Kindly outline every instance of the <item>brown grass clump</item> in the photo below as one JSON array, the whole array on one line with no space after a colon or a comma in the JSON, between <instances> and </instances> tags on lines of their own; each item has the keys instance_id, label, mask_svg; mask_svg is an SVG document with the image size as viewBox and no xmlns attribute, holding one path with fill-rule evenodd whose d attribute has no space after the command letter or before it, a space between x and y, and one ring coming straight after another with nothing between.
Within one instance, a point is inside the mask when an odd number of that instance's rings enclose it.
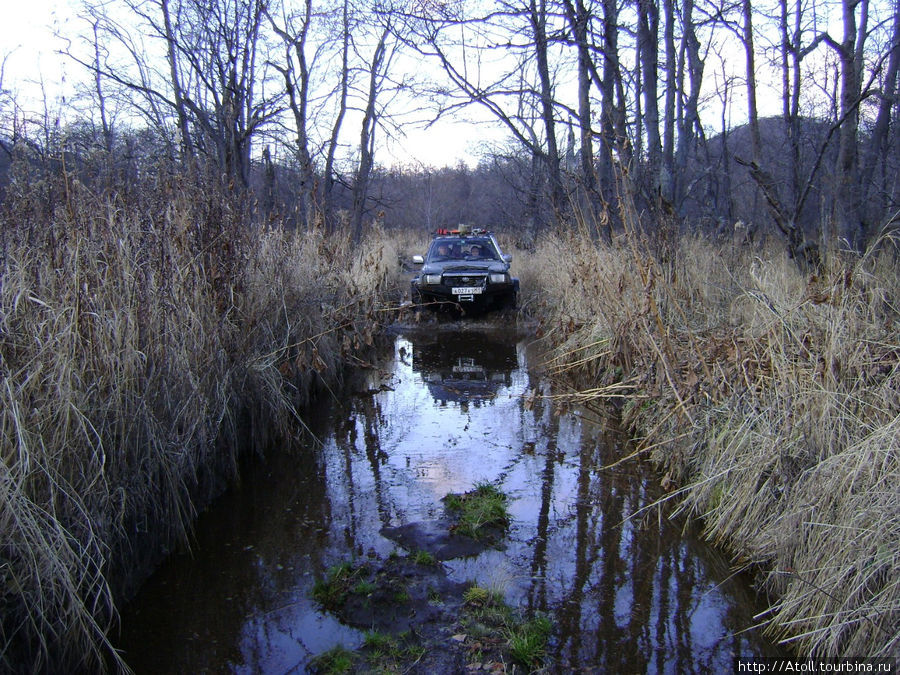
<instances>
[{"instance_id":1,"label":"brown grass clump","mask_svg":"<svg viewBox=\"0 0 900 675\"><path fill-rule=\"evenodd\" d=\"M164 176L129 196L98 196L65 175L60 185L13 183L1 215L0 310L0 670L79 671L121 666L109 636L115 620L115 598L126 596L164 549L187 541L193 517L235 472L237 455L249 439L288 428L315 381L337 378L342 355L373 339L389 256L376 232L362 254L353 250L347 237L301 236L278 230L250 230L243 211L217 183L195 184ZM65 195L50 206L45 195Z\"/></svg>"},{"instance_id":2,"label":"brown grass clump","mask_svg":"<svg viewBox=\"0 0 900 675\"><path fill-rule=\"evenodd\" d=\"M531 301L542 304L547 333L557 345L557 370L575 375L579 384L574 400L620 399L623 422L634 431L640 450L663 468L663 481L686 512L704 518L709 537L730 547L741 565L759 569L774 600L765 617L771 629L805 655L896 656L900 648L900 345L896 330L900 300L900 281L894 240L885 240L864 257L833 256L829 266L815 275L802 275L795 264L772 250L738 251L686 236L662 256L650 254L636 235L605 246L573 234L541 242L531 266L542 293ZM554 264L558 259L575 260L574 266Z\"/></svg>"}]
</instances>

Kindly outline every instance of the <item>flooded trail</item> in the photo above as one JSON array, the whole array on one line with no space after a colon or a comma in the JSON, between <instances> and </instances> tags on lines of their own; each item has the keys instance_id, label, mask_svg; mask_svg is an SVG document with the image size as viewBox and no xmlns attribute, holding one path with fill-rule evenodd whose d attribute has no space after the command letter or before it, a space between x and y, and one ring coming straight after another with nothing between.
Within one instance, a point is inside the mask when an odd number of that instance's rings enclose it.
<instances>
[{"instance_id":1,"label":"flooded trail","mask_svg":"<svg viewBox=\"0 0 900 675\"><path fill-rule=\"evenodd\" d=\"M192 553L171 556L123 614L122 651L135 672L304 672L313 656L340 644L352 649L363 643L364 629L346 626L311 600L312 585L332 566L351 560L385 560L398 551L430 550L440 558L450 582L477 582L502 593L512 607L548 613L555 625L547 656L551 672L731 672L733 656L777 655L781 652L751 627L759 608L744 578L734 578L724 557L647 506L660 496L657 478L636 462L614 464L623 456L625 440L587 410L561 411L551 403L551 385L536 366L540 356L506 328L465 322L399 330L383 360L366 372L356 394L322 408L309 425L320 442L266 451L268 459L245 469L242 481L198 520ZM466 551L441 549L435 534L445 513L442 498L487 481L509 496L511 527L499 546Z\"/></svg>"}]
</instances>

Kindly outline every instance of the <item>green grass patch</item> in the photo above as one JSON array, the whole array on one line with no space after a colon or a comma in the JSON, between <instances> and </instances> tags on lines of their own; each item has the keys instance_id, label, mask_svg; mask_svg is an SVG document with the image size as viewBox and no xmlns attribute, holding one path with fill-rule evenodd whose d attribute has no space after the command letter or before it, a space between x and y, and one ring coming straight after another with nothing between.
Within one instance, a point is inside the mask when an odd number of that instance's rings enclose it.
<instances>
[{"instance_id":1,"label":"green grass patch","mask_svg":"<svg viewBox=\"0 0 900 675\"><path fill-rule=\"evenodd\" d=\"M315 657L310 664L310 668L313 673L325 675L337 675L351 672L357 656L354 652L347 649L341 645L339 645Z\"/></svg>"},{"instance_id":2,"label":"green grass patch","mask_svg":"<svg viewBox=\"0 0 900 675\"><path fill-rule=\"evenodd\" d=\"M495 591L474 584L466 590L463 596L465 610L467 618L471 620L469 625L470 631L479 633L483 637L493 632L498 628L505 627L513 621L512 610L505 602L501 594Z\"/></svg>"},{"instance_id":3,"label":"green grass patch","mask_svg":"<svg viewBox=\"0 0 900 675\"><path fill-rule=\"evenodd\" d=\"M364 647L376 651L389 652L394 648L396 641L392 635L379 631L369 631L365 633L364 642Z\"/></svg>"},{"instance_id":4,"label":"green grass patch","mask_svg":"<svg viewBox=\"0 0 900 675\"><path fill-rule=\"evenodd\" d=\"M495 486L485 481L476 485L472 491L460 494L452 493L444 497L446 507L449 511L457 515L458 519L454 531L477 540L498 529L503 530L509 526L508 497Z\"/></svg>"},{"instance_id":5,"label":"green grass patch","mask_svg":"<svg viewBox=\"0 0 900 675\"><path fill-rule=\"evenodd\" d=\"M514 661L530 669L538 668L542 665L546 655L546 649L552 629L552 623L548 617L541 615L533 618L525 623L513 626L510 630L508 638L509 652Z\"/></svg>"},{"instance_id":6,"label":"green grass patch","mask_svg":"<svg viewBox=\"0 0 900 675\"><path fill-rule=\"evenodd\" d=\"M427 649L417 642L415 637L409 630L396 635L378 631L371 631L366 633L362 649L365 653L366 662L376 668L376 672L403 672L402 665L414 663L423 657Z\"/></svg>"},{"instance_id":7,"label":"green grass patch","mask_svg":"<svg viewBox=\"0 0 900 675\"><path fill-rule=\"evenodd\" d=\"M372 593L377 589L377 585L371 581L363 580L359 580L351 589L351 593L358 595L368 595Z\"/></svg>"},{"instance_id":8,"label":"green grass patch","mask_svg":"<svg viewBox=\"0 0 900 675\"><path fill-rule=\"evenodd\" d=\"M361 594L367 595L375 590L375 585L360 578L367 572L364 567L355 568L351 563L347 562L330 567L325 579L316 580L312 590L312 597L326 609L334 609L340 607L346 600L348 593Z\"/></svg>"},{"instance_id":9,"label":"green grass patch","mask_svg":"<svg viewBox=\"0 0 900 675\"><path fill-rule=\"evenodd\" d=\"M435 558L430 552L422 550L418 550L414 555L413 559L416 564L424 566L433 566L437 564L437 562Z\"/></svg>"},{"instance_id":10,"label":"green grass patch","mask_svg":"<svg viewBox=\"0 0 900 675\"><path fill-rule=\"evenodd\" d=\"M552 623L548 617L539 615L526 619L507 604L500 593L477 585L473 585L464 592L464 609L461 622L466 634L473 640L481 643L485 647L493 644L500 654L494 654L494 658L509 659L531 671L539 669L544 665L549 641L552 631ZM472 654L471 656L479 659L486 658L485 654Z\"/></svg>"}]
</instances>

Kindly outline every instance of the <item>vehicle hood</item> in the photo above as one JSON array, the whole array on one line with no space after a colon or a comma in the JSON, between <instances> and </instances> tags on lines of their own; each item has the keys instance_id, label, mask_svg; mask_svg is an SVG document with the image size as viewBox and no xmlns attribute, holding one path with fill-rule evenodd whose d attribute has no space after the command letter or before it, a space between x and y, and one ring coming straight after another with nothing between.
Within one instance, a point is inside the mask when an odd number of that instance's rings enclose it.
<instances>
[{"instance_id":1,"label":"vehicle hood","mask_svg":"<svg viewBox=\"0 0 900 675\"><path fill-rule=\"evenodd\" d=\"M445 261L447 262L428 263L424 265L422 269L423 273L432 274L454 272L463 273L467 272L476 273L503 273L508 271L509 265L502 261Z\"/></svg>"}]
</instances>

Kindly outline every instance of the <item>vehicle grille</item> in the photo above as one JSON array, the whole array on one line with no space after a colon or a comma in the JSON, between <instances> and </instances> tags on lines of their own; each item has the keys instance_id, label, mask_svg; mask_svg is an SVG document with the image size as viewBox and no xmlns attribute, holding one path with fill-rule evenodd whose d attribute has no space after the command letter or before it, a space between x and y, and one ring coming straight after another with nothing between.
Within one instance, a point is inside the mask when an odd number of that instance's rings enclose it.
<instances>
[{"instance_id":1,"label":"vehicle grille","mask_svg":"<svg viewBox=\"0 0 900 675\"><path fill-rule=\"evenodd\" d=\"M443 277L443 284L448 287L452 288L459 287L479 287L483 288L486 286L487 274L449 274L445 273Z\"/></svg>"}]
</instances>

